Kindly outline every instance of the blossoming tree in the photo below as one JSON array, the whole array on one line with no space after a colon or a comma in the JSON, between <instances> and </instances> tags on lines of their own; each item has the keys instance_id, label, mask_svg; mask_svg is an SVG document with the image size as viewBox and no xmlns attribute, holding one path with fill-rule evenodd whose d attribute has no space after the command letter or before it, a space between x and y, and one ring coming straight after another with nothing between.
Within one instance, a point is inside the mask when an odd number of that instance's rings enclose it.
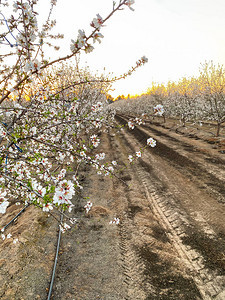
<instances>
[{"instance_id":1,"label":"blossoming tree","mask_svg":"<svg viewBox=\"0 0 225 300\"><path fill-rule=\"evenodd\" d=\"M217 66L212 62L207 62L202 65L199 79L201 83L201 87L202 87L200 91L205 103L208 109L204 111L205 118L209 120L216 121L217 125L217 129L216 136L219 136L220 132L221 126L225 121L225 71L223 66L219 65Z\"/></svg>"},{"instance_id":2,"label":"blossoming tree","mask_svg":"<svg viewBox=\"0 0 225 300\"><path fill-rule=\"evenodd\" d=\"M148 89L147 93L140 96L131 98L126 100L115 101L114 106L117 111L138 117L142 115L149 117L156 115L162 115L165 123L165 116L179 120L181 124L185 127L187 122L196 123L197 121L200 125L202 121L211 121L217 125L217 129L215 135L219 137L221 126L225 121L225 107L224 103L225 95L225 78L224 67L219 65L217 66L212 63L214 62L205 62L200 69L200 73L198 77L185 78L185 77L175 82L168 82L166 85L162 84L154 84ZM159 102L163 109L157 109L159 106Z\"/></svg>"},{"instance_id":3,"label":"blossoming tree","mask_svg":"<svg viewBox=\"0 0 225 300\"><path fill-rule=\"evenodd\" d=\"M52 35L51 31L55 24L51 17L56 0L50 0L51 6L48 17L40 30L38 26L37 16L38 0L21 0L10 3L6 0L1 2L1 32L0 37L1 45L4 50L0 57L1 70L0 95L0 213L5 213L7 206L13 201L21 200L28 204L33 204L48 212L58 208L61 212L67 210L71 211L73 205L71 200L74 194L82 187L79 182L78 171L81 164L89 164L93 166L98 174L108 175L113 174L117 162L105 162L105 153L93 153L100 143L99 133L110 125L114 115L112 111L107 109L106 95L111 82L126 77L148 60L143 56L127 74L111 79L94 76L86 70L82 70L65 63L83 51L87 53L94 51L94 42L100 42L103 37L101 30L102 26L118 11L127 7L133 10L134 0L125 0L113 1L112 11L104 18L97 14L90 23L91 29L89 35L83 30L79 30L76 38L71 39L70 49L67 55L51 61L46 60L44 50L46 46L55 47L49 40L62 38L62 34ZM68 170L73 170L73 175L67 176ZM64 229L68 229L68 225L64 225ZM86 204L89 209L91 204Z\"/></svg>"}]
</instances>

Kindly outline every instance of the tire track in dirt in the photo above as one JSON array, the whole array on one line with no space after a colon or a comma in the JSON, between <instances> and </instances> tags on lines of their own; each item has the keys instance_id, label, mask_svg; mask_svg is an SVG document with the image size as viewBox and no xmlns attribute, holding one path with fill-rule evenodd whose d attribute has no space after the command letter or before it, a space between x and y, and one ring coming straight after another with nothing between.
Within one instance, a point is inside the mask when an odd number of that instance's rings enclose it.
<instances>
[{"instance_id":1,"label":"tire track in dirt","mask_svg":"<svg viewBox=\"0 0 225 300\"><path fill-rule=\"evenodd\" d=\"M128 264L130 269L135 270L135 274L129 273L130 278L127 283L128 287L128 291L132 291L133 286L129 284L135 281L136 288L143 292L135 295L128 292L128 299L201 299L200 295L189 275L185 274L183 264L177 256L177 251L174 250L162 224L160 224L158 218L152 211L152 207L145 192L143 183L137 175L137 169L129 166L126 171L130 176L130 181L131 187L123 191L128 203L128 211L126 221L121 224L123 234L126 245L126 249L125 253L129 252L129 255L124 254L124 258L125 264ZM128 143L123 133L120 139L117 134L115 138L117 141L117 153L119 153L127 158L128 154L132 148L132 145Z\"/></svg>"},{"instance_id":2,"label":"tire track in dirt","mask_svg":"<svg viewBox=\"0 0 225 300\"><path fill-rule=\"evenodd\" d=\"M224 245L221 245L221 240L211 227L200 214L195 214L195 222L198 221L198 226L205 226L203 233L194 227L193 215L187 215L187 212L181 210L178 203L173 203L171 196L168 200L164 199L155 186L161 182L162 183L161 190L166 187L159 178L155 178L154 184L151 184L154 177L151 164L149 167L149 160L151 160L153 165L158 162L151 159L149 159L149 155L144 158L148 161L141 160L140 164L141 168L137 168L137 171L145 188L146 195L152 204L155 213L161 222L169 238L174 244L180 256L186 263L191 273L198 288L201 293L202 299L224 299L225 280L224 279L224 264L215 264L215 260L207 249L202 248L203 245L200 241L198 246L196 242L190 241L194 234L199 233L203 239L206 248L210 243L215 245L215 247L219 247L219 251L214 251L215 257L222 259L222 255L218 253L222 249L224 252ZM131 150L134 143L134 139L124 132L123 133L123 140ZM176 193L176 188L171 191ZM136 138L140 141L140 136ZM166 196L169 197L168 190ZM143 135L141 135L141 140L143 139ZM143 171L147 168L147 172ZM212 246L210 251L213 251ZM128 143L127 139L130 139ZM190 233L192 231L192 236Z\"/></svg>"},{"instance_id":3,"label":"tire track in dirt","mask_svg":"<svg viewBox=\"0 0 225 300\"><path fill-rule=\"evenodd\" d=\"M130 242L132 239L132 232L134 232L133 216L135 215L135 210L139 208L141 211L141 208L132 205L130 199L130 191L129 187L118 181L114 181L114 190L116 191L114 196L119 200L115 204L118 210L117 204L121 207L121 203L123 202L122 209L120 208L121 222L119 227L120 243L120 259L121 265L123 269L123 281L126 291L126 296L122 299L126 300L135 299L146 299L146 294L142 287L144 265L137 256L135 250L132 246ZM122 158L121 145L118 145L115 141L115 136L117 135L110 131L108 134L108 140L111 150L113 154L113 158L118 162L120 166L124 166ZM129 185L132 178L130 174L123 170L122 170L120 174L122 180ZM136 196L143 197L138 192Z\"/></svg>"}]
</instances>

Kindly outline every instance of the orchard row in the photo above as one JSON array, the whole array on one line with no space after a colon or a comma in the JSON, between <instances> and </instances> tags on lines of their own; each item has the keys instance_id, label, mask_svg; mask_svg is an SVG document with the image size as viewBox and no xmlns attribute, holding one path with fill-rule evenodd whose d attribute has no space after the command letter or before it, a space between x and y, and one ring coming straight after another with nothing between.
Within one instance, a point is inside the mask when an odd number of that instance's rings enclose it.
<instances>
[{"instance_id":1,"label":"orchard row","mask_svg":"<svg viewBox=\"0 0 225 300\"><path fill-rule=\"evenodd\" d=\"M150 115L154 114L154 106L161 104L165 110L163 114L164 120L166 117L179 118L184 127L187 121L193 122L210 121L217 123L217 129L216 136L220 134L221 125L225 122L225 69L219 65L217 66L210 62L202 65L200 69L200 75L197 77L187 78L183 78L176 82L168 82L166 85L162 84L152 84L152 87L148 89L147 93L140 96L122 100L119 96L113 106L118 111L123 113L134 114L134 113L138 116L145 114Z\"/></svg>"}]
</instances>

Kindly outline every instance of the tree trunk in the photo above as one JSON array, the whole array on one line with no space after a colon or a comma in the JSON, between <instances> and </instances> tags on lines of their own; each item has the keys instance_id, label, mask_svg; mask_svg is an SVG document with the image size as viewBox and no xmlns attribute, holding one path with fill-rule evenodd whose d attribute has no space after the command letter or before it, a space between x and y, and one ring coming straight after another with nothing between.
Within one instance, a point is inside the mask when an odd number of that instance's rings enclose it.
<instances>
[{"instance_id":1,"label":"tree trunk","mask_svg":"<svg viewBox=\"0 0 225 300\"><path fill-rule=\"evenodd\" d=\"M218 137L220 133L221 123L217 123L217 128L216 137Z\"/></svg>"}]
</instances>

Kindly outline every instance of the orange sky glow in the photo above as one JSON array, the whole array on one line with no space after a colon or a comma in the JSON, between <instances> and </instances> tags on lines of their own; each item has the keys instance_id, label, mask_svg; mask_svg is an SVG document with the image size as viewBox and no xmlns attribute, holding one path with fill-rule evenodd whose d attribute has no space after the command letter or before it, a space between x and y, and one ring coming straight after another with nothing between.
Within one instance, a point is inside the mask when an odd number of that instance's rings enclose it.
<instances>
[{"instance_id":1,"label":"orange sky glow","mask_svg":"<svg viewBox=\"0 0 225 300\"><path fill-rule=\"evenodd\" d=\"M114 84L112 94L113 98L121 94L129 94L133 95L145 92L152 82L166 83L170 80L175 81L185 76L198 75L200 64L212 60L216 63L225 64L225 20L224 16L225 10L225 0L136 0L133 6L136 11L133 12L127 8L119 12L108 21L107 25L100 32L105 36L99 46L96 42L94 53L81 55L81 66L88 66L95 72L107 74L111 72L116 76L128 71L143 54L150 60L147 64L139 69L131 76ZM84 29L87 33L91 31L90 23L98 12L103 18L109 13L112 7L112 0L84 0L80 1L68 0L58 0L57 8L54 15L57 20L57 31L65 34L64 42L60 42L62 53L69 53L70 40L76 38L78 29Z\"/></svg>"}]
</instances>

